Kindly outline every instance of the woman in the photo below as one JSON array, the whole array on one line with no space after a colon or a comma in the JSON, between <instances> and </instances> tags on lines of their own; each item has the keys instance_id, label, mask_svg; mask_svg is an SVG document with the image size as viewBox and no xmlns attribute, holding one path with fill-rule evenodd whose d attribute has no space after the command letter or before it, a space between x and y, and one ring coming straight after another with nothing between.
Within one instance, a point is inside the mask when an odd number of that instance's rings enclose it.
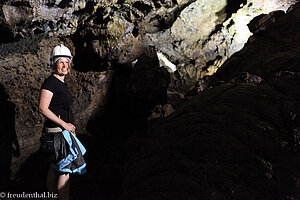
<instances>
[{"instance_id":1,"label":"woman","mask_svg":"<svg viewBox=\"0 0 300 200\"><path fill-rule=\"evenodd\" d=\"M52 142L52 147L54 144L53 140L54 134L61 133L63 129L75 134L74 118L71 109L71 104L73 103L73 99L68 89L68 86L65 80L66 75L70 72L70 67L72 60L72 56L70 50L62 44L54 48L50 57L51 64L54 70L53 74L48 77L42 85L41 89L39 107L40 112L47 118L44 125L43 136L47 135L47 137L52 139L47 139L47 143ZM50 192L57 192L59 199L69 199L70 182L69 177L69 173L64 173L57 171L54 167L55 163L55 159L53 159L53 152L50 161L52 162L49 167L47 177L47 187ZM43 146L43 140L42 143Z\"/></svg>"}]
</instances>

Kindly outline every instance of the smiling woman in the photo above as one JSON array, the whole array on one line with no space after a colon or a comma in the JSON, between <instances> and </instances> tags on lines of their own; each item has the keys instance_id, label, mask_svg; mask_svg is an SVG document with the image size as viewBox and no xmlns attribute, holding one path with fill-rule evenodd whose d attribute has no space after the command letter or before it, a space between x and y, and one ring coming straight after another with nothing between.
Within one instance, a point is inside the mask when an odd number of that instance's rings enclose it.
<instances>
[{"instance_id":1,"label":"smiling woman","mask_svg":"<svg viewBox=\"0 0 300 200\"><path fill-rule=\"evenodd\" d=\"M41 150L46 153L49 158L50 163L47 178L47 185L49 192L57 192L59 199L69 199L70 182L69 177L69 173L65 171L60 171L59 161L66 156L66 152L68 152L67 145L62 137L62 131L65 130L69 133L74 133L69 138L75 138L75 130L73 112L72 114L71 106L73 102L73 98L69 91L67 83L65 81L65 77L69 72L71 67L72 57L70 50L62 44L61 45L54 47L50 59L52 67L54 71L44 82L41 88L39 108L40 112L46 117L43 132L41 139ZM80 164L76 166L81 168L79 169L71 167L71 173L74 171L81 172L80 170L85 167L84 160L80 154L81 159L79 160Z\"/></svg>"},{"instance_id":2,"label":"smiling woman","mask_svg":"<svg viewBox=\"0 0 300 200\"><path fill-rule=\"evenodd\" d=\"M59 127L69 131L75 133L74 119L72 111L71 106L73 102L73 98L69 91L68 86L65 80L66 75L69 73L71 65L72 57L70 50L62 44L53 49L50 59L52 67L54 71L52 75L47 78L42 85L41 90L40 101L39 108L42 114L46 117L46 121L45 126L48 128Z\"/></svg>"},{"instance_id":3,"label":"smiling woman","mask_svg":"<svg viewBox=\"0 0 300 200\"><path fill-rule=\"evenodd\" d=\"M56 66L54 66L56 69L56 74L54 74L55 76L59 78L59 77L63 77L68 74L68 73L70 70L70 59L63 57L61 57L57 62Z\"/></svg>"}]
</instances>

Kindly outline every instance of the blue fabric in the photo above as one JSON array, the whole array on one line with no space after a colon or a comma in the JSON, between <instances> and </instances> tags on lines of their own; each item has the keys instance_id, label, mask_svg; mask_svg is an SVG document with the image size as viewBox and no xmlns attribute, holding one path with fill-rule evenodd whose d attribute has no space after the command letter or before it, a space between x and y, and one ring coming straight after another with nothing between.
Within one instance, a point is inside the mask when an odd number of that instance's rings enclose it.
<instances>
[{"instance_id":1,"label":"blue fabric","mask_svg":"<svg viewBox=\"0 0 300 200\"><path fill-rule=\"evenodd\" d=\"M69 145L70 149L70 154L69 154L63 159L59 161L55 167L58 171L62 172L73 173L77 173L82 174L86 173L86 163L85 163L81 166L73 170L66 168L65 167L72 163L75 159L76 160L80 152L83 156L86 152L86 150L85 148L76 136L71 132L71 133L75 140L79 148L79 149L76 148L75 143L72 139L70 133L66 130L65 129L62 133L65 139Z\"/></svg>"}]
</instances>

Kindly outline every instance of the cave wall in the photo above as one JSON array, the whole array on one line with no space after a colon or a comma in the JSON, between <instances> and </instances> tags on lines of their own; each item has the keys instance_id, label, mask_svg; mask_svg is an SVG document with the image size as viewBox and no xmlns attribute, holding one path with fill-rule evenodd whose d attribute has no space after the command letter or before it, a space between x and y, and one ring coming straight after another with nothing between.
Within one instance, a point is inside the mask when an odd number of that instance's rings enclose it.
<instances>
[{"instance_id":1,"label":"cave wall","mask_svg":"<svg viewBox=\"0 0 300 200\"><path fill-rule=\"evenodd\" d=\"M73 49L74 46L71 40L62 40L58 38L45 39L39 36L34 38L26 38L16 42L1 44L0 49L2 60L0 61L1 65L0 71L1 73L0 82L3 87L1 94L6 101L15 108L11 111L7 113L13 125L14 133L10 136L17 138L14 141L18 146L20 154L12 159L11 171L11 178L13 179L22 162L24 162L28 156L39 148L40 141L39 140L43 125L43 119L38 111L38 107L40 88L43 82L52 72L49 63L50 52L54 46L63 43ZM73 70L67 80L69 85L70 90L76 100L73 105L73 109L76 114L76 124L78 132L85 133L85 128L89 118L93 113L93 111L105 101L106 83L105 81L107 72L79 73ZM3 133L12 131L9 128L4 128ZM4 146L11 146L8 140ZM6 125L6 119L0 123ZM14 116L10 116L13 110ZM5 153L9 148L3 150ZM4 117L6 112L3 112Z\"/></svg>"},{"instance_id":2,"label":"cave wall","mask_svg":"<svg viewBox=\"0 0 300 200\"><path fill-rule=\"evenodd\" d=\"M299 35L300 11L300 3L294 9L283 15L274 23L252 36L244 48L228 59L216 74L205 80L206 87L198 90L199 94L193 97L170 115L154 122L148 132L146 137L142 139L143 145L130 156L125 165L121 199L196 199L299 199L299 161L300 83L299 65L300 61L299 50L300 39Z\"/></svg>"},{"instance_id":3,"label":"cave wall","mask_svg":"<svg viewBox=\"0 0 300 200\"><path fill-rule=\"evenodd\" d=\"M18 170L23 162L34 152L38 149L43 120L38 111L39 88L42 82L51 72L49 65L49 53L55 45L63 43L70 48L74 56L74 63L72 72L68 78L70 89L75 99L73 107L75 115L78 132L83 133L96 132L101 129L96 122L108 113L107 124L113 124L120 121L123 128L130 122L134 130L135 126L131 119L135 119L144 124L142 128L145 128L150 111L155 105L158 112L157 116L167 116L161 113L172 113L174 109L169 101L173 98L172 93L178 98L171 102L177 105L181 103L187 92L193 89L199 78L212 74L222 63L236 51L240 50L248 38L238 39L242 35L238 32L237 22L242 16L247 16L242 28L247 29L246 24L254 17L262 13L268 13L274 10L285 10L297 1L258 1L254 0L244 1L221 1L217 4L213 1L123 1L113 1L57 0L40 0L36 1L24 0L5 0L0 2L0 32L2 36L0 40L0 82L4 105L9 105L9 110L4 109L8 114L10 121L14 118L14 123L7 127L5 119L1 125L6 127L3 135L13 126L15 131L9 133L4 145L7 149L2 149L1 156L6 151L15 153L5 158L5 171L10 164L11 173L10 178L14 179ZM177 66L178 70L174 73L168 73L165 68L158 68L158 59L154 52L162 53ZM126 121L122 122L125 117Z\"/></svg>"},{"instance_id":4,"label":"cave wall","mask_svg":"<svg viewBox=\"0 0 300 200\"><path fill-rule=\"evenodd\" d=\"M294 0L223 0L218 2L201 0L195 1L144 1L140 0L134 1L78 1L29 1L23 0L11 1L7 0L0 3L2 12L0 18L1 30L7 37L3 40L7 42L15 39L40 35L44 37L67 37L71 36L75 38L78 54L77 63L79 71L100 71L106 69L107 59L113 59L121 63L132 63L143 53L139 50L148 45L155 46L157 51L164 55L177 66L177 72L171 75L173 81L168 90L175 92L179 91L183 94L190 90L198 79L212 74L234 53L240 50L247 41L251 33L246 25L254 18L261 14L267 14L276 10L286 11L292 5L298 1ZM82 67L84 60L89 60L89 66Z\"/></svg>"}]
</instances>

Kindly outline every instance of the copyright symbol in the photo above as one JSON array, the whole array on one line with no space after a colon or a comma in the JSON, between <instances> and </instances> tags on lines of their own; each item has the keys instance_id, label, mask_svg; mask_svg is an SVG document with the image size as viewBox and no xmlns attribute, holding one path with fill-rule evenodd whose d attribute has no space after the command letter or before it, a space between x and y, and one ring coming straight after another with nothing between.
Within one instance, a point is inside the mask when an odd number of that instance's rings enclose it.
<instances>
[{"instance_id":1,"label":"copyright symbol","mask_svg":"<svg viewBox=\"0 0 300 200\"><path fill-rule=\"evenodd\" d=\"M5 198L6 194L5 192L0 192L0 198Z\"/></svg>"}]
</instances>

